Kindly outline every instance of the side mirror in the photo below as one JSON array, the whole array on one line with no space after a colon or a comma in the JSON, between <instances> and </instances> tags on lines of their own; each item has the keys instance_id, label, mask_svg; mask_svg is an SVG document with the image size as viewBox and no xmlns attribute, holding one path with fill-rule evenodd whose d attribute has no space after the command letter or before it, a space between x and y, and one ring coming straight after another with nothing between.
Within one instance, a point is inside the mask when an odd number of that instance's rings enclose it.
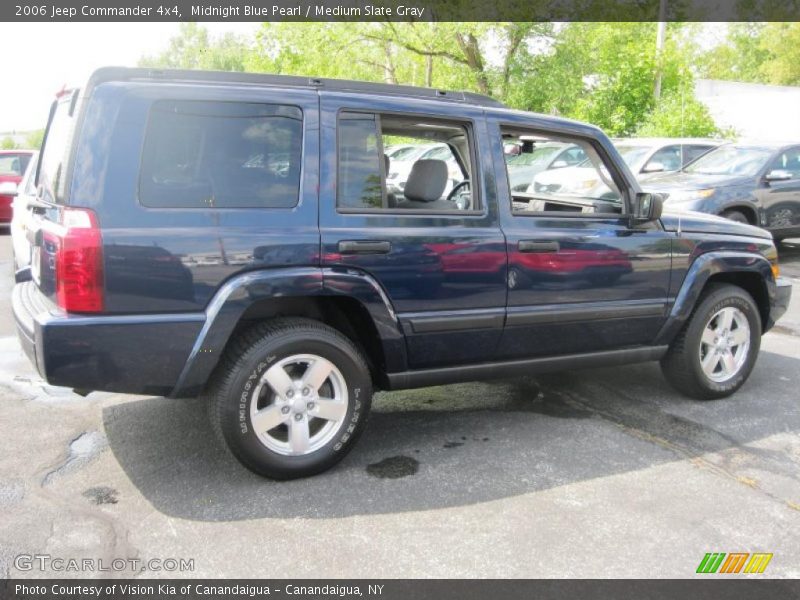
<instances>
[{"instance_id":1,"label":"side mirror","mask_svg":"<svg viewBox=\"0 0 800 600\"><path fill-rule=\"evenodd\" d=\"M772 181L784 181L791 180L793 177L792 173L789 171L781 169L774 169L765 174L765 181L771 182Z\"/></svg>"},{"instance_id":2,"label":"side mirror","mask_svg":"<svg viewBox=\"0 0 800 600\"><path fill-rule=\"evenodd\" d=\"M18 187L17 183L8 181L0 183L0 195L9 196L17 196L18 192Z\"/></svg>"},{"instance_id":3,"label":"side mirror","mask_svg":"<svg viewBox=\"0 0 800 600\"><path fill-rule=\"evenodd\" d=\"M666 169L664 164L660 162L654 162L650 161L642 170L643 173L647 173L664 172Z\"/></svg>"},{"instance_id":4,"label":"side mirror","mask_svg":"<svg viewBox=\"0 0 800 600\"><path fill-rule=\"evenodd\" d=\"M648 222L657 220L661 217L663 210L663 196L659 194L641 192L636 195L633 212L633 218L639 222Z\"/></svg>"},{"instance_id":5,"label":"side mirror","mask_svg":"<svg viewBox=\"0 0 800 600\"><path fill-rule=\"evenodd\" d=\"M551 166L552 169L556 169L563 168L568 166L568 163L564 160L556 160L558 161L553 162Z\"/></svg>"}]
</instances>

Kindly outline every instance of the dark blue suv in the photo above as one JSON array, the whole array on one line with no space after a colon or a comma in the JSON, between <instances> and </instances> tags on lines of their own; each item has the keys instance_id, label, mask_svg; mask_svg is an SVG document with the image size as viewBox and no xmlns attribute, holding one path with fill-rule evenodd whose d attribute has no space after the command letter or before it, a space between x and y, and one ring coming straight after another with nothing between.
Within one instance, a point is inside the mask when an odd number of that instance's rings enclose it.
<instances>
[{"instance_id":1,"label":"dark blue suv","mask_svg":"<svg viewBox=\"0 0 800 600\"><path fill-rule=\"evenodd\" d=\"M273 478L291 478L320 472L339 461L363 431L374 388L390 390L545 371L660 360L667 379L680 391L700 399L727 397L744 383L754 366L762 335L786 309L791 287L778 277L777 254L768 231L702 214L661 215L661 197L643 193L606 136L594 126L512 110L486 97L419 88L292 77L109 68L97 71L82 89L63 93L53 105L38 170L31 267L17 273L13 304L20 339L31 360L48 383L80 389L209 398L213 424L234 455L249 469ZM527 148L556 143L580 146L589 161L578 177L531 193L510 189L503 147L523 139ZM385 185L394 165L383 149L400 144L438 147L435 157L414 161L402 189Z\"/></svg>"}]
</instances>

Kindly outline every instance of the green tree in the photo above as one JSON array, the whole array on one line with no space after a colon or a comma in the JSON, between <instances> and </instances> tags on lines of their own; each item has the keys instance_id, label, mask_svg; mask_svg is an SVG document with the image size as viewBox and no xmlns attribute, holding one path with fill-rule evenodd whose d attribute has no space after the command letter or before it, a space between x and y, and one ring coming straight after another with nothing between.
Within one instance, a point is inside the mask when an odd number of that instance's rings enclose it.
<instances>
[{"instance_id":1,"label":"green tree","mask_svg":"<svg viewBox=\"0 0 800 600\"><path fill-rule=\"evenodd\" d=\"M764 53L765 57L760 67L760 72L766 82L778 85L800 85L800 22L786 22L782 23L767 23L761 31L759 48Z\"/></svg>"},{"instance_id":2,"label":"green tree","mask_svg":"<svg viewBox=\"0 0 800 600\"><path fill-rule=\"evenodd\" d=\"M6 150L17 149L17 144L11 136L5 136L0 143L0 149Z\"/></svg>"},{"instance_id":3,"label":"green tree","mask_svg":"<svg viewBox=\"0 0 800 600\"><path fill-rule=\"evenodd\" d=\"M532 38L549 35L552 24L511 23L264 23L257 34L255 48L246 62L246 70L419 85L440 88L473 90L503 99L508 96L518 70L518 60Z\"/></svg>"},{"instance_id":4,"label":"green tree","mask_svg":"<svg viewBox=\"0 0 800 600\"><path fill-rule=\"evenodd\" d=\"M167 49L158 55L141 57L138 66L160 68L200 69L226 71L245 71L244 64L250 50L249 43L243 38L231 33L226 33L218 39L211 39L207 29L193 22L181 23L179 34L171 38Z\"/></svg>"},{"instance_id":5,"label":"green tree","mask_svg":"<svg viewBox=\"0 0 800 600\"><path fill-rule=\"evenodd\" d=\"M656 23L451 23L447 22L291 23L263 23L251 41L241 39L231 45L209 40L206 30L194 24L185 24L164 53L155 58L144 58L142 64L191 68L227 68L257 72L350 79L425 86L442 89L462 89L491 95L512 107L577 118L597 124L613 135L631 135L648 123L651 129L705 131L713 125L701 106L688 103L685 98L692 87L691 61L695 50L687 40L692 26L674 23L669 26L667 40L662 52L656 56ZM669 110L676 106L674 96L680 92L684 120L667 123ZM654 92L656 74L662 75L662 101L657 103Z\"/></svg>"},{"instance_id":6,"label":"green tree","mask_svg":"<svg viewBox=\"0 0 800 600\"><path fill-rule=\"evenodd\" d=\"M671 92L661 98L655 107L645 118L636 130L635 135L643 137L714 137L721 134L706 106L694 98L693 93L684 91Z\"/></svg>"},{"instance_id":7,"label":"green tree","mask_svg":"<svg viewBox=\"0 0 800 600\"><path fill-rule=\"evenodd\" d=\"M30 132L26 137L25 146L26 148L39 150L41 147L44 135L44 129L34 131Z\"/></svg>"},{"instance_id":8,"label":"green tree","mask_svg":"<svg viewBox=\"0 0 800 600\"><path fill-rule=\"evenodd\" d=\"M765 23L730 23L728 27L727 35L722 43L698 55L697 62L699 73L703 78L750 82L766 82L761 66L769 58L770 52L763 46L762 41Z\"/></svg>"},{"instance_id":9,"label":"green tree","mask_svg":"<svg viewBox=\"0 0 800 600\"><path fill-rule=\"evenodd\" d=\"M514 103L524 109L573 117L599 125L612 135L631 135L656 107L655 88L656 73L660 70L662 77L662 97L666 98L677 90L692 87L692 75L689 66L691 51L681 34L684 25L672 23L668 29L667 40L660 56L656 55L656 23L571 23L564 26L546 51L529 55L522 79L529 83L519 88Z\"/></svg>"}]
</instances>

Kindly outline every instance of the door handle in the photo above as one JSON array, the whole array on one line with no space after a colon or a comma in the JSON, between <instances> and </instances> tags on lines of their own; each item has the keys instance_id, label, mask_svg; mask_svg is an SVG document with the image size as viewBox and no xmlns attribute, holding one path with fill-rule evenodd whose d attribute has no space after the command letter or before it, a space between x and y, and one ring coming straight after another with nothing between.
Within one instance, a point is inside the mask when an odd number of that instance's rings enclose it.
<instances>
[{"instance_id":1,"label":"door handle","mask_svg":"<svg viewBox=\"0 0 800 600\"><path fill-rule=\"evenodd\" d=\"M391 245L389 241L359 240L348 240L338 242L338 250L340 254L360 255L369 254L385 254L391 252Z\"/></svg>"},{"instance_id":2,"label":"door handle","mask_svg":"<svg viewBox=\"0 0 800 600\"><path fill-rule=\"evenodd\" d=\"M558 252L560 248L559 241L553 241L523 240L518 241L518 248L519 252L528 253Z\"/></svg>"}]
</instances>

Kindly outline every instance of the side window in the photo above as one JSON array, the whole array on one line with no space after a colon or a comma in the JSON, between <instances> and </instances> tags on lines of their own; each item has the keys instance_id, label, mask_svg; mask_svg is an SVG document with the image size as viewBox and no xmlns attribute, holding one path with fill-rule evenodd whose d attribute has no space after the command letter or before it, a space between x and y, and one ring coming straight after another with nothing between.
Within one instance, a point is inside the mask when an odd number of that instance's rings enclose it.
<instances>
[{"instance_id":1,"label":"side window","mask_svg":"<svg viewBox=\"0 0 800 600\"><path fill-rule=\"evenodd\" d=\"M338 132L338 158L337 203L340 208L351 209L373 209L385 206L384 195L381 179L381 166L376 115L355 113L344 113L339 117Z\"/></svg>"},{"instance_id":2,"label":"side window","mask_svg":"<svg viewBox=\"0 0 800 600\"><path fill-rule=\"evenodd\" d=\"M565 215L621 214L623 210L622 195L603 160L591 144L584 140L565 136L545 134L523 130L510 126L501 128L504 143L519 139L522 152L519 159L505 161L511 194L513 214L528 215L557 213ZM576 162L570 165L563 165L565 151L569 151Z\"/></svg>"},{"instance_id":3,"label":"side window","mask_svg":"<svg viewBox=\"0 0 800 600\"><path fill-rule=\"evenodd\" d=\"M139 185L139 200L145 206L159 208L286 208L295 206L299 198L302 145L302 112L298 107L291 106L228 102L178 101L160 101L153 104L146 132Z\"/></svg>"},{"instance_id":4,"label":"side window","mask_svg":"<svg viewBox=\"0 0 800 600\"><path fill-rule=\"evenodd\" d=\"M341 112L338 121L338 135L337 206L342 211L368 211L375 210L441 212L472 210L478 206L473 194L470 175L473 171L469 129L467 125L442 119L402 115ZM401 146L403 151L391 151Z\"/></svg>"},{"instance_id":5,"label":"side window","mask_svg":"<svg viewBox=\"0 0 800 600\"><path fill-rule=\"evenodd\" d=\"M782 153L775 158L770 166L769 170L781 170L789 172L794 180L800 178L800 148L796 147L788 150Z\"/></svg>"},{"instance_id":6,"label":"side window","mask_svg":"<svg viewBox=\"0 0 800 600\"><path fill-rule=\"evenodd\" d=\"M575 146L568 149L561 155L560 160L563 160L567 166L571 166L576 165L586 160L587 158L586 154L583 149L579 146Z\"/></svg>"},{"instance_id":7,"label":"side window","mask_svg":"<svg viewBox=\"0 0 800 600\"><path fill-rule=\"evenodd\" d=\"M701 145L683 145L683 161L682 166L684 166L711 150L715 146Z\"/></svg>"},{"instance_id":8,"label":"side window","mask_svg":"<svg viewBox=\"0 0 800 600\"><path fill-rule=\"evenodd\" d=\"M642 169L642 172L675 171L679 170L682 166L681 155L681 149L680 145L670 145L662 148L655 152Z\"/></svg>"}]
</instances>

